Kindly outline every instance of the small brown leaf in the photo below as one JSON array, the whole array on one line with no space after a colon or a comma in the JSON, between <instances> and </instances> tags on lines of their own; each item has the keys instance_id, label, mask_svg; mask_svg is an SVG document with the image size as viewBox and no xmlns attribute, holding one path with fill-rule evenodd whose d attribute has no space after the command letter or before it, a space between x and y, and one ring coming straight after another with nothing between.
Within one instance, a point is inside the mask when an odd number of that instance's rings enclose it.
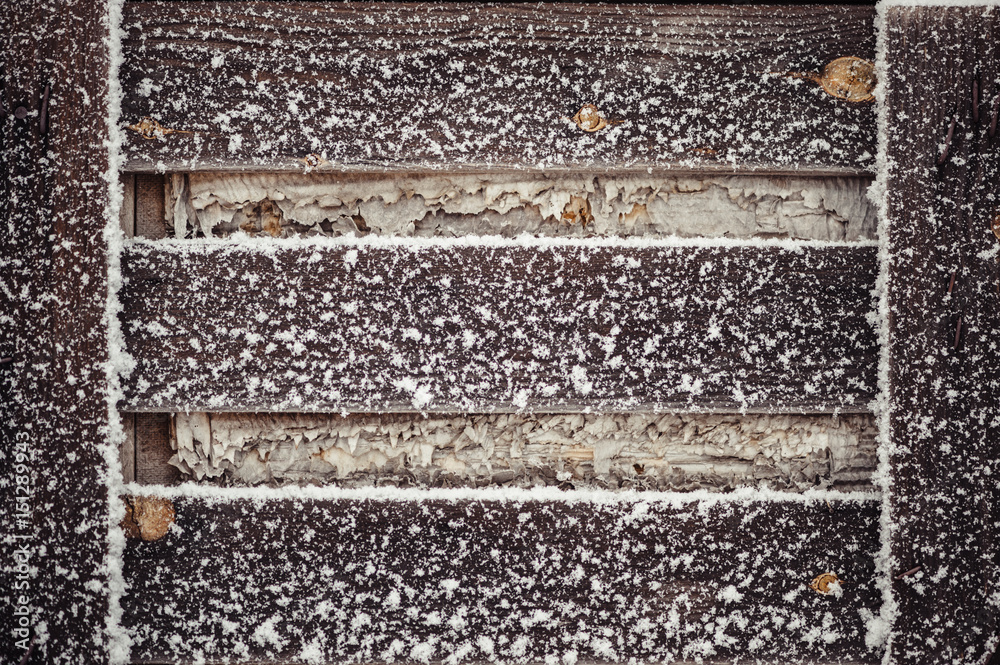
<instances>
[{"instance_id":1,"label":"small brown leaf","mask_svg":"<svg viewBox=\"0 0 1000 665\"><path fill-rule=\"evenodd\" d=\"M322 167L331 163L316 153L311 153L300 160L306 164L306 168L305 170L307 173L313 169Z\"/></svg>"}]
</instances>

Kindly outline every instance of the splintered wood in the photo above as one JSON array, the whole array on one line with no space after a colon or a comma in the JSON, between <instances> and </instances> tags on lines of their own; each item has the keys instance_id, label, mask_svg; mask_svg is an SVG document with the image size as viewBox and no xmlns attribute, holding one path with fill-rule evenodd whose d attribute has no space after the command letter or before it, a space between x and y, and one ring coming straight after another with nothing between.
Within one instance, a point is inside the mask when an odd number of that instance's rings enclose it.
<instances>
[{"instance_id":1,"label":"splintered wood","mask_svg":"<svg viewBox=\"0 0 1000 665\"><path fill-rule=\"evenodd\" d=\"M474 235L605 236L662 237L672 235L714 237L784 236L792 238L843 241L875 238L876 214L865 194L870 182L867 178L823 178L739 176L659 177L632 176L452 175L394 176L333 173L271 174L190 173L172 175L166 182L166 228L172 238L226 236L234 233L267 234L274 237L364 235L443 237Z\"/></svg>"},{"instance_id":2,"label":"splintered wood","mask_svg":"<svg viewBox=\"0 0 1000 665\"><path fill-rule=\"evenodd\" d=\"M377 485L441 487L502 485L526 487L552 485L569 488L688 490L703 488L722 490L751 485L801 491L810 488L871 489L875 432L871 416L830 417L643 414L602 416L593 414L452 416L427 418L407 415L229 414L175 414L170 462L188 478L230 484L330 483L350 487Z\"/></svg>"}]
</instances>

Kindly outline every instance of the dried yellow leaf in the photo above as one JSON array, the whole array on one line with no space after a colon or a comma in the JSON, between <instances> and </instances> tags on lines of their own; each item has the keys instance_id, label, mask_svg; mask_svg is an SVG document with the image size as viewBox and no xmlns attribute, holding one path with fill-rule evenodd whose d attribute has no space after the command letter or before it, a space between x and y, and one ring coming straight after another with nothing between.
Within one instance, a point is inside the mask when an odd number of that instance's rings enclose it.
<instances>
[{"instance_id":1,"label":"dried yellow leaf","mask_svg":"<svg viewBox=\"0 0 1000 665\"><path fill-rule=\"evenodd\" d=\"M596 105L592 104L584 104L572 119L575 124L586 132L596 132L610 125L619 124L623 121L609 120L603 117Z\"/></svg>"},{"instance_id":2,"label":"dried yellow leaf","mask_svg":"<svg viewBox=\"0 0 1000 665\"><path fill-rule=\"evenodd\" d=\"M312 169L321 167L325 165L329 165L329 161L315 153L311 153L300 160L306 164L306 173Z\"/></svg>"},{"instance_id":3,"label":"dried yellow leaf","mask_svg":"<svg viewBox=\"0 0 1000 665\"><path fill-rule=\"evenodd\" d=\"M836 98L858 103L874 101L873 93L876 83L875 68L872 62L858 57L846 56L834 60L827 64L821 72L786 72L784 76L809 80L819 84L825 92Z\"/></svg>"},{"instance_id":4,"label":"dried yellow leaf","mask_svg":"<svg viewBox=\"0 0 1000 665\"><path fill-rule=\"evenodd\" d=\"M593 217L590 204L587 198L583 196L571 196L569 203L565 206L561 216L561 221L568 225L573 225L580 223L585 226L593 221Z\"/></svg>"},{"instance_id":5,"label":"dried yellow leaf","mask_svg":"<svg viewBox=\"0 0 1000 665\"><path fill-rule=\"evenodd\" d=\"M145 117L137 123L128 126L128 129L138 132L141 137L148 140L157 139L161 139L170 134L194 134L191 131L166 128L154 119Z\"/></svg>"},{"instance_id":6,"label":"dried yellow leaf","mask_svg":"<svg viewBox=\"0 0 1000 665\"><path fill-rule=\"evenodd\" d=\"M816 592L823 594L828 594L839 588L844 583L833 573L828 572L819 575L810 582L809 587Z\"/></svg>"}]
</instances>

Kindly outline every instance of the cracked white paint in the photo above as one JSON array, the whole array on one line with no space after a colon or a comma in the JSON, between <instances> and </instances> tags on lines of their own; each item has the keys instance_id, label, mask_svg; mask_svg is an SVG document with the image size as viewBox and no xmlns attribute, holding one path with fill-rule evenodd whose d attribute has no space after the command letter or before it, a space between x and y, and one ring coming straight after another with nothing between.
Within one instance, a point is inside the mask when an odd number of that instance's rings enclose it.
<instances>
[{"instance_id":1,"label":"cracked white paint","mask_svg":"<svg viewBox=\"0 0 1000 665\"><path fill-rule=\"evenodd\" d=\"M748 176L655 177L574 176L544 177L521 175L437 175L398 177L313 172L309 174L239 174L199 173L171 175L167 185L166 224L173 237L223 236L242 230L253 234L267 232L274 236L367 234L395 236L533 235L554 236L666 236L739 237L769 236L838 241L873 239L876 226L874 208L865 195L869 182L866 178L807 178Z\"/></svg>"},{"instance_id":2,"label":"cracked white paint","mask_svg":"<svg viewBox=\"0 0 1000 665\"><path fill-rule=\"evenodd\" d=\"M192 479L242 484L334 483L344 486L362 486L385 482L417 484L533 486L568 482L581 487L688 490L700 488L717 489L762 485L800 491L811 488L869 489L874 462L874 424L870 416L712 415L591 414L450 416L425 418L418 415L347 416L316 414L282 414L195 413L175 415L172 442L176 452L170 462Z\"/></svg>"}]
</instances>

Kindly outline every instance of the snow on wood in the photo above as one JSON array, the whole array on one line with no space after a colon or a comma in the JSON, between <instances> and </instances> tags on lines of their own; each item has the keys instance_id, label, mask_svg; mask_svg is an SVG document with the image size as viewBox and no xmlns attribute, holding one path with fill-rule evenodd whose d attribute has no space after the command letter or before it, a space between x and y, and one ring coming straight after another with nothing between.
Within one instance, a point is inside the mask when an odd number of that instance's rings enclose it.
<instances>
[{"instance_id":1,"label":"snow on wood","mask_svg":"<svg viewBox=\"0 0 1000 665\"><path fill-rule=\"evenodd\" d=\"M354 175L339 173L286 174L264 173L174 173L167 182L166 218L168 234L175 238L224 236L236 232L277 236L367 234L406 236L519 235L523 233L544 236L667 236L748 237L761 235L836 241L875 238L876 212L865 195L870 181L865 178L812 178L741 176L681 176L507 175Z\"/></svg>"},{"instance_id":2,"label":"snow on wood","mask_svg":"<svg viewBox=\"0 0 1000 665\"><path fill-rule=\"evenodd\" d=\"M880 610L872 557L878 546L878 503L861 499L827 500L817 497L784 501L744 494L716 502L677 495L615 496L592 500L567 491L565 501L509 491L508 497L377 491L343 498L266 498L228 498L215 492L183 492L174 499L177 523L159 541L127 543L125 617L134 639L133 659L138 663L239 661L312 663L431 662L577 663L664 662L778 662L879 663L881 651L864 646L868 619ZM844 582L827 595L810 589L809 583L828 572Z\"/></svg>"},{"instance_id":3,"label":"snow on wood","mask_svg":"<svg viewBox=\"0 0 1000 665\"><path fill-rule=\"evenodd\" d=\"M874 169L874 105L841 100L794 73L818 72L840 56L874 60L874 8L850 6L708 6L555 4L482 6L444 4L128 2L122 75L124 120L134 127L125 146L129 169L173 171L261 168L297 170L326 163L339 170L514 169L593 169L641 172L674 168L859 174ZM586 104L594 104L607 126L591 133L571 120Z\"/></svg>"},{"instance_id":4,"label":"snow on wood","mask_svg":"<svg viewBox=\"0 0 1000 665\"><path fill-rule=\"evenodd\" d=\"M892 576L886 616L894 621L888 654L893 664L987 662L998 647L1000 599L996 591L1000 425L1000 272L997 261L1000 239L992 228L999 213L996 182L1000 181L1000 147L995 132L1000 96L1000 12L996 8L896 7L885 9L885 227L882 231L887 313L885 320L887 400L883 408L886 487L885 537L890 549L885 573Z\"/></svg>"},{"instance_id":5,"label":"snow on wood","mask_svg":"<svg viewBox=\"0 0 1000 665\"><path fill-rule=\"evenodd\" d=\"M109 355L108 305L114 277L109 275L109 244L119 234L116 149L113 130L116 104L112 39L114 16L120 5L76 0L29 0L0 10L4 47L0 52L2 137L0 141L0 206L4 211L0 248L0 290L3 294L0 378L2 385L0 408L0 658L4 663L121 663L126 656L117 619L122 537L110 528L119 509L108 497L117 464L117 420L112 424L115 359Z\"/></svg>"},{"instance_id":6,"label":"snow on wood","mask_svg":"<svg viewBox=\"0 0 1000 665\"><path fill-rule=\"evenodd\" d=\"M381 412L397 410L421 412L741 410L795 412L865 411L873 396L876 347L871 319L875 261L873 247L771 242L456 239L449 241L373 239L369 240L215 240L135 243L123 251L122 326L136 367L128 379L123 409L172 411L267 410Z\"/></svg>"},{"instance_id":7,"label":"snow on wood","mask_svg":"<svg viewBox=\"0 0 1000 665\"><path fill-rule=\"evenodd\" d=\"M794 416L642 414L479 415L424 418L418 415L236 414L179 413L174 416L172 464L185 472L185 479L230 484L332 483L345 488L378 485L430 487L503 485L512 487L557 486L564 488L585 488L686 491L702 488L729 490L744 486L761 486L800 491L821 486L845 490L871 489L875 433L871 416Z\"/></svg>"}]
</instances>

